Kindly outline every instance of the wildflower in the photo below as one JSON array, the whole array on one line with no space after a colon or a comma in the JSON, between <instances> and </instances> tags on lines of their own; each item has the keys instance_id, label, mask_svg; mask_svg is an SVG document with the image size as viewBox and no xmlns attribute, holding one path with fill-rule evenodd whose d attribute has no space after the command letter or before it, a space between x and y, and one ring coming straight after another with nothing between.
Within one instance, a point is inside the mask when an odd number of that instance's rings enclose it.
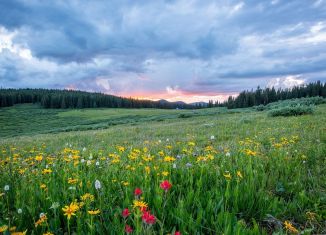
<instances>
[{"instance_id":1,"label":"wildflower","mask_svg":"<svg viewBox=\"0 0 326 235\"><path fill-rule=\"evenodd\" d=\"M161 174L164 176L168 176L169 174L169 172L165 171L164 170Z\"/></svg>"},{"instance_id":2,"label":"wildflower","mask_svg":"<svg viewBox=\"0 0 326 235\"><path fill-rule=\"evenodd\" d=\"M177 231L173 234L176 235L181 235L181 232Z\"/></svg>"},{"instance_id":3,"label":"wildflower","mask_svg":"<svg viewBox=\"0 0 326 235\"><path fill-rule=\"evenodd\" d=\"M42 162L43 158L41 155L39 155L35 157L35 160L40 162L41 160Z\"/></svg>"},{"instance_id":4,"label":"wildflower","mask_svg":"<svg viewBox=\"0 0 326 235\"><path fill-rule=\"evenodd\" d=\"M227 180L231 180L232 177L229 171L226 171L223 175L226 179Z\"/></svg>"},{"instance_id":5,"label":"wildflower","mask_svg":"<svg viewBox=\"0 0 326 235\"><path fill-rule=\"evenodd\" d=\"M102 212L98 209L96 210L90 210L89 209L88 214L93 215L101 214L99 213Z\"/></svg>"},{"instance_id":6,"label":"wildflower","mask_svg":"<svg viewBox=\"0 0 326 235\"><path fill-rule=\"evenodd\" d=\"M172 186L172 184L169 184L171 183L167 180L163 181L160 185L160 187L164 190L165 190L166 193Z\"/></svg>"},{"instance_id":7,"label":"wildflower","mask_svg":"<svg viewBox=\"0 0 326 235\"><path fill-rule=\"evenodd\" d=\"M216 139L215 138L215 136L213 135L209 138L212 140Z\"/></svg>"},{"instance_id":8,"label":"wildflower","mask_svg":"<svg viewBox=\"0 0 326 235\"><path fill-rule=\"evenodd\" d=\"M12 232L11 235L25 235L27 232L27 230L23 231L25 232Z\"/></svg>"},{"instance_id":9,"label":"wildflower","mask_svg":"<svg viewBox=\"0 0 326 235\"><path fill-rule=\"evenodd\" d=\"M145 222L147 224L155 224L156 220L156 217L153 215L148 211L144 211L142 217L143 222Z\"/></svg>"},{"instance_id":10,"label":"wildflower","mask_svg":"<svg viewBox=\"0 0 326 235\"><path fill-rule=\"evenodd\" d=\"M142 190L140 188L136 188L134 191L134 195L136 196L140 196L142 194Z\"/></svg>"},{"instance_id":11,"label":"wildflower","mask_svg":"<svg viewBox=\"0 0 326 235\"><path fill-rule=\"evenodd\" d=\"M172 162L176 160L174 157L166 156L165 158L164 156L164 161L167 162Z\"/></svg>"},{"instance_id":12,"label":"wildflower","mask_svg":"<svg viewBox=\"0 0 326 235\"><path fill-rule=\"evenodd\" d=\"M174 162L173 167L175 170L177 167L177 166Z\"/></svg>"},{"instance_id":13,"label":"wildflower","mask_svg":"<svg viewBox=\"0 0 326 235\"><path fill-rule=\"evenodd\" d=\"M76 184L78 181L78 179L69 178L68 180L68 184Z\"/></svg>"},{"instance_id":14,"label":"wildflower","mask_svg":"<svg viewBox=\"0 0 326 235\"><path fill-rule=\"evenodd\" d=\"M37 227L43 223L47 220L47 218L46 214L42 213L40 213L40 216L38 217L40 217L38 221L36 222L35 223L35 227Z\"/></svg>"},{"instance_id":15,"label":"wildflower","mask_svg":"<svg viewBox=\"0 0 326 235\"><path fill-rule=\"evenodd\" d=\"M94 201L94 195L90 194L91 193L87 193L82 196L81 197L82 200L85 201L92 201L90 202Z\"/></svg>"},{"instance_id":16,"label":"wildflower","mask_svg":"<svg viewBox=\"0 0 326 235\"><path fill-rule=\"evenodd\" d=\"M52 170L50 169L43 169L42 172L42 174L48 174L52 173Z\"/></svg>"},{"instance_id":17,"label":"wildflower","mask_svg":"<svg viewBox=\"0 0 326 235\"><path fill-rule=\"evenodd\" d=\"M285 220L284 225L287 231L292 232L290 233L298 234L299 232L292 224L291 222L287 221L286 222Z\"/></svg>"},{"instance_id":18,"label":"wildflower","mask_svg":"<svg viewBox=\"0 0 326 235\"><path fill-rule=\"evenodd\" d=\"M146 202L139 200L134 200L133 203L133 208L137 208L137 207L141 209L147 208L148 206Z\"/></svg>"},{"instance_id":19,"label":"wildflower","mask_svg":"<svg viewBox=\"0 0 326 235\"><path fill-rule=\"evenodd\" d=\"M0 232L4 232L7 231L8 227L7 225L3 225L1 226L0 227Z\"/></svg>"},{"instance_id":20,"label":"wildflower","mask_svg":"<svg viewBox=\"0 0 326 235\"><path fill-rule=\"evenodd\" d=\"M240 171L237 171L237 176L242 179L243 177Z\"/></svg>"},{"instance_id":21,"label":"wildflower","mask_svg":"<svg viewBox=\"0 0 326 235\"><path fill-rule=\"evenodd\" d=\"M50 208L51 209L56 209L60 206L59 202L56 202L52 203L52 204Z\"/></svg>"},{"instance_id":22,"label":"wildflower","mask_svg":"<svg viewBox=\"0 0 326 235\"><path fill-rule=\"evenodd\" d=\"M95 189L97 190L101 189L101 182L98 180L96 180L95 183Z\"/></svg>"},{"instance_id":23,"label":"wildflower","mask_svg":"<svg viewBox=\"0 0 326 235\"><path fill-rule=\"evenodd\" d=\"M18 214L22 214L22 209L20 207L17 211Z\"/></svg>"},{"instance_id":24,"label":"wildflower","mask_svg":"<svg viewBox=\"0 0 326 235\"><path fill-rule=\"evenodd\" d=\"M43 233L43 235L54 235L54 234L50 232L45 232L47 233Z\"/></svg>"},{"instance_id":25,"label":"wildflower","mask_svg":"<svg viewBox=\"0 0 326 235\"><path fill-rule=\"evenodd\" d=\"M231 156L230 152L228 152L224 155L226 155L226 157L230 157Z\"/></svg>"},{"instance_id":26,"label":"wildflower","mask_svg":"<svg viewBox=\"0 0 326 235\"><path fill-rule=\"evenodd\" d=\"M98 166L100 165L100 162L98 160L95 165Z\"/></svg>"},{"instance_id":27,"label":"wildflower","mask_svg":"<svg viewBox=\"0 0 326 235\"><path fill-rule=\"evenodd\" d=\"M76 215L75 212L79 210L79 205L78 207L77 203L73 202L68 206L64 206L66 207L62 208L62 211L66 213L63 214L66 215L68 219L69 221L71 217L71 216Z\"/></svg>"},{"instance_id":28,"label":"wildflower","mask_svg":"<svg viewBox=\"0 0 326 235\"><path fill-rule=\"evenodd\" d=\"M186 166L187 167L189 168L193 166L192 165L191 163L187 163Z\"/></svg>"},{"instance_id":29,"label":"wildflower","mask_svg":"<svg viewBox=\"0 0 326 235\"><path fill-rule=\"evenodd\" d=\"M71 186L67 189L72 190L76 190L76 188L77 187Z\"/></svg>"},{"instance_id":30,"label":"wildflower","mask_svg":"<svg viewBox=\"0 0 326 235\"><path fill-rule=\"evenodd\" d=\"M84 163L85 161L85 159L81 159L81 163Z\"/></svg>"},{"instance_id":31,"label":"wildflower","mask_svg":"<svg viewBox=\"0 0 326 235\"><path fill-rule=\"evenodd\" d=\"M132 233L133 231L132 227L128 225L125 225L125 232L128 234Z\"/></svg>"},{"instance_id":32,"label":"wildflower","mask_svg":"<svg viewBox=\"0 0 326 235\"><path fill-rule=\"evenodd\" d=\"M9 185L5 185L4 188L5 191L9 191L10 187Z\"/></svg>"},{"instance_id":33,"label":"wildflower","mask_svg":"<svg viewBox=\"0 0 326 235\"><path fill-rule=\"evenodd\" d=\"M308 220L316 220L316 216L317 214L313 212L308 212L310 211L306 212L306 217L307 215Z\"/></svg>"},{"instance_id":34,"label":"wildflower","mask_svg":"<svg viewBox=\"0 0 326 235\"><path fill-rule=\"evenodd\" d=\"M125 218L127 218L130 214L130 213L128 208L125 208L122 212L122 216Z\"/></svg>"},{"instance_id":35,"label":"wildflower","mask_svg":"<svg viewBox=\"0 0 326 235\"><path fill-rule=\"evenodd\" d=\"M122 182L124 186L128 186L129 184L130 183L126 181L122 181Z\"/></svg>"}]
</instances>

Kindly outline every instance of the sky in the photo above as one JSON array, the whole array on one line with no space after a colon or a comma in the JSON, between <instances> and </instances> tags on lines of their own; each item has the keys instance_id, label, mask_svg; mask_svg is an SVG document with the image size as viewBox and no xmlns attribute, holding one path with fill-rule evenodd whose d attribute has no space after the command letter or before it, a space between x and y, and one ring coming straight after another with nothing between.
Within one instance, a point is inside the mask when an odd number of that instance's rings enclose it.
<instances>
[{"instance_id":1,"label":"sky","mask_svg":"<svg viewBox=\"0 0 326 235\"><path fill-rule=\"evenodd\" d=\"M38 88L75 89L94 92L101 92L121 96L151 99L181 100L187 102L215 100L221 101L244 90L272 86L285 88L319 80L326 83L326 0L200 0L154 0L107 0L103 1L59 0L52 1L32 0L0 0L0 87L9 88Z\"/></svg>"}]
</instances>

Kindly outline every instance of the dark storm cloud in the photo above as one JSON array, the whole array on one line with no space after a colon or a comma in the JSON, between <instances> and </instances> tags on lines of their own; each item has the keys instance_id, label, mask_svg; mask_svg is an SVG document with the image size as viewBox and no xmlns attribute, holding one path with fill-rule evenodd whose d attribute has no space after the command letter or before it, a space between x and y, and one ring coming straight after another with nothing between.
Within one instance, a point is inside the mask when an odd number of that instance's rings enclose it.
<instances>
[{"instance_id":1,"label":"dark storm cloud","mask_svg":"<svg viewBox=\"0 0 326 235\"><path fill-rule=\"evenodd\" d=\"M89 86L94 90L129 93L127 89L152 92L165 92L168 87L178 86L182 90L200 94L216 92L221 93L239 91L250 86L267 85L270 79L295 75L301 75L295 79L309 81L314 78L323 78L326 61L326 0L316 0L290 1L280 0L262 1L258 0L238 1L133 1L129 0L111 1L71 1L5 0L0 2L0 85L10 87L35 86L63 88L69 86L84 89ZM141 83L137 82L140 77L146 77Z\"/></svg>"}]
</instances>

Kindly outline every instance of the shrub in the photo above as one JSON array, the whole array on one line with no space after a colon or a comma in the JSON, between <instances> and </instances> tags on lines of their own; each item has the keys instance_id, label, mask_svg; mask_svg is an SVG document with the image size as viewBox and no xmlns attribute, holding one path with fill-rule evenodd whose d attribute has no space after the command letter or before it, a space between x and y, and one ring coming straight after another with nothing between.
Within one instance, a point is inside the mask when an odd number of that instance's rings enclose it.
<instances>
[{"instance_id":1,"label":"shrub","mask_svg":"<svg viewBox=\"0 0 326 235\"><path fill-rule=\"evenodd\" d=\"M270 110L268 113L268 115L272 117L279 116L296 116L308 114L312 114L314 111L313 106L301 105L297 105L299 106L288 106L282 107L275 109Z\"/></svg>"}]
</instances>

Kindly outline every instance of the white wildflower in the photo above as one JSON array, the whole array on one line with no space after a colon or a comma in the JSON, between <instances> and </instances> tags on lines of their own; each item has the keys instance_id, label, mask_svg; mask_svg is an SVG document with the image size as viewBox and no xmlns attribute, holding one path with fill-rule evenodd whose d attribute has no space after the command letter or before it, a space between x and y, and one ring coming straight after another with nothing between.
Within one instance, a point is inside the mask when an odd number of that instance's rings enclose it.
<instances>
[{"instance_id":1,"label":"white wildflower","mask_svg":"<svg viewBox=\"0 0 326 235\"><path fill-rule=\"evenodd\" d=\"M96 180L95 183L95 189L97 190L101 189L101 182L98 180Z\"/></svg>"},{"instance_id":2,"label":"white wildflower","mask_svg":"<svg viewBox=\"0 0 326 235\"><path fill-rule=\"evenodd\" d=\"M10 187L9 185L5 185L4 188L5 191L9 191Z\"/></svg>"}]
</instances>

